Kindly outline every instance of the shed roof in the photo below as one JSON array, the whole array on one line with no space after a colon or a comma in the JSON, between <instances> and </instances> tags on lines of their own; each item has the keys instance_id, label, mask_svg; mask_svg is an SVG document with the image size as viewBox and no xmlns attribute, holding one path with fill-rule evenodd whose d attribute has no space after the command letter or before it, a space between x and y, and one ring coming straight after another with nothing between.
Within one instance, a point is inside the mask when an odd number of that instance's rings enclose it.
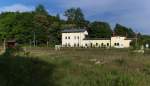
<instances>
[{"instance_id":1,"label":"shed roof","mask_svg":"<svg viewBox=\"0 0 150 86\"><path fill-rule=\"evenodd\" d=\"M16 42L16 39L9 39L7 40L5 41L7 42Z\"/></svg>"},{"instance_id":2,"label":"shed roof","mask_svg":"<svg viewBox=\"0 0 150 86\"><path fill-rule=\"evenodd\" d=\"M84 32L88 30L85 29L66 29L62 30L62 33L66 33L79 32Z\"/></svg>"}]
</instances>

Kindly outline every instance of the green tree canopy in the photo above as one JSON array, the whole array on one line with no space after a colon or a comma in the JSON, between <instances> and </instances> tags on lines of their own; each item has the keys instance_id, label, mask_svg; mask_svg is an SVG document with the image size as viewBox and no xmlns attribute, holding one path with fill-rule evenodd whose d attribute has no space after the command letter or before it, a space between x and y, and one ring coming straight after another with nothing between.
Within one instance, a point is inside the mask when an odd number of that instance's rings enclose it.
<instances>
[{"instance_id":1,"label":"green tree canopy","mask_svg":"<svg viewBox=\"0 0 150 86\"><path fill-rule=\"evenodd\" d=\"M135 32L130 28L128 28L122 25L118 24L117 23L114 29L115 35L124 36L131 37L135 37Z\"/></svg>"},{"instance_id":2,"label":"green tree canopy","mask_svg":"<svg viewBox=\"0 0 150 86\"><path fill-rule=\"evenodd\" d=\"M36 13L44 15L48 15L48 12L46 10L43 5L40 4L36 7L35 12Z\"/></svg>"},{"instance_id":3,"label":"green tree canopy","mask_svg":"<svg viewBox=\"0 0 150 86\"><path fill-rule=\"evenodd\" d=\"M91 37L100 38L107 38L111 36L112 32L110 25L108 24L109 23L96 21L90 24L89 32L89 36Z\"/></svg>"},{"instance_id":4,"label":"green tree canopy","mask_svg":"<svg viewBox=\"0 0 150 86\"><path fill-rule=\"evenodd\" d=\"M25 44L23 43L28 43L32 42L33 43L34 38L37 38L34 40L38 41L39 44L44 44L48 42L49 40L49 43L54 45L56 44L60 44L61 40L61 30L63 29L75 27L78 28L88 27L89 35L90 37L99 38L108 38L111 36L112 32L111 28L109 24L105 22L98 22L100 21L91 22L87 21L84 17L84 15L81 9L79 8L71 8L65 11L65 16L67 17L67 21L60 18L60 15L58 14L54 16L49 14L48 13L44 7L43 5L38 5L34 11L30 12L9 12L5 12L0 14L0 40L2 41L4 38L9 39L15 39L20 43ZM122 25L118 24L116 24L114 31L117 34L115 35L126 36L133 38L135 37L135 34L133 30ZM145 39L146 37L141 38L141 37L138 39L142 39L144 43L145 42L145 43L150 40L149 39ZM34 37L34 33L35 35L36 37ZM144 41L144 40L148 40L146 41Z\"/></svg>"},{"instance_id":5,"label":"green tree canopy","mask_svg":"<svg viewBox=\"0 0 150 86\"><path fill-rule=\"evenodd\" d=\"M71 8L65 11L65 15L67 18L68 23L75 24L76 24L77 27L83 27L87 24L86 23L83 12L82 11L80 8Z\"/></svg>"}]
</instances>

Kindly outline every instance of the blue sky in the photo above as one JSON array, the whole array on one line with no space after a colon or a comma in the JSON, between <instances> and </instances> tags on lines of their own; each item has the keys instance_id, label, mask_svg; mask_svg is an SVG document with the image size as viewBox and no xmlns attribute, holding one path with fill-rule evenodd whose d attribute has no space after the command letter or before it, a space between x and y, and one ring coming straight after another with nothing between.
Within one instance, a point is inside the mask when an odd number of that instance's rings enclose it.
<instances>
[{"instance_id":1,"label":"blue sky","mask_svg":"<svg viewBox=\"0 0 150 86\"><path fill-rule=\"evenodd\" d=\"M63 15L64 11L69 8L74 7L80 7L83 11L85 15L86 19L93 21L96 20L105 21L111 24L112 28L116 23L119 23L132 28L137 32L140 32L146 34L150 34L150 27L149 29L150 23L150 0L1 0L0 7L0 12L11 11L19 11L23 12L26 11L30 11L34 10L36 5L40 4L44 5L47 10L50 14L55 15L58 13L61 15L61 18L65 18Z\"/></svg>"}]
</instances>

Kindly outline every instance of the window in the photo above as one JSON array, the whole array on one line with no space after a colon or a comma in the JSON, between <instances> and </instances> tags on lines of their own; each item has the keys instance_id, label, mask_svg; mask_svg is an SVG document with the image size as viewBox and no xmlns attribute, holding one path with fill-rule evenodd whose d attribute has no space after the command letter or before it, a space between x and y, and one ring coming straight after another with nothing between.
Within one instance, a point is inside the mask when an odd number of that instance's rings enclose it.
<instances>
[{"instance_id":1,"label":"window","mask_svg":"<svg viewBox=\"0 0 150 86\"><path fill-rule=\"evenodd\" d=\"M101 46L104 46L104 43L101 43Z\"/></svg>"},{"instance_id":2,"label":"window","mask_svg":"<svg viewBox=\"0 0 150 86\"><path fill-rule=\"evenodd\" d=\"M96 46L98 46L98 43L96 43Z\"/></svg>"},{"instance_id":3,"label":"window","mask_svg":"<svg viewBox=\"0 0 150 86\"><path fill-rule=\"evenodd\" d=\"M107 43L107 46L109 46L109 43Z\"/></svg>"},{"instance_id":4,"label":"window","mask_svg":"<svg viewBox=\"0 0 150 86\"><path fill-rule=\"evenodd\" d=\"M74 44L74 47L76 47L76 44Z\"/></svg>"},{"instance_id":5,"label":"window","mask_svg":"<svg viewBox=\"0 0 150 86\"><path fill-rule=\"evenodd\" d=\"M117 46L117 43L114 43L115 46Z\"/></svg>"},{"instance_id":6,"label":"window","mask_svg":"<svg viewBox=\"0 0 150 86\"><path fill-rule=\"evenodd\" d=\"M119 43L117 43L117 46L119 46Z\"/></svg>"},{"instance_id":7,"label":"window","mask_svg":"<svg viewBox=\"0 0 150 86\"><path fill-rule=\"evenodd\" d=\"M70 39L70 36L67 38Z\"/></svg>"},{"instance_id":8,"label":"window","mask_svg":"<svg viewBox=\"0 0 150 86\"><path fill-rule=\"evenodd\" d=\"M78 38L79 40L79 35Z\"/></svg>"},{"instance_id":9,"label":"window","mask_svg":"<svg viewBox=\"0 0 150 86\"><path fill-rule=\"evenodd\" d=\"M116 46L117 46L121 45L118 43L113 44Z\"/></svg>"},{"instance_id":10,"label":"window","mask_svg":"<svg viewBox=\"0 0 150 86\"><path fill-rule=\"evenodd\" d=\"M86 43L85 46L88 46Z\"/></svg>"},{"instance_id":11,"label":"window","mask_svg":"<svg viewBox=\"0 0 150 86\"><path fill-rule=\"evenodd\" d=\"M93 45L91 42L90 46L92 47Z\"/></svg>"},{"instance_id":12,"label":"window","mask_svg":"<svg viewBox=\"0 0 150 86\"><path fill-rule=\"evenodd\" d=\"M67 39L67 37L64 38Z\"/></svg>"}]
</instances>

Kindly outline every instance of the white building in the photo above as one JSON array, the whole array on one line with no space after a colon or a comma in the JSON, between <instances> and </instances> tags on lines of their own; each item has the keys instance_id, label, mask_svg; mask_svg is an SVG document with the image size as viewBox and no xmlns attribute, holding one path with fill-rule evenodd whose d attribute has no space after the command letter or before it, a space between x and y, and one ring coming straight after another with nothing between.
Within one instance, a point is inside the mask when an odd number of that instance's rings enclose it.
<instances>
[{"instance_id":1,"label":"white building","mask_svg":"<svg viewBox=\"0 0 150 86\"><path fill-rule=\"evenodd\" d=\"M62 46L65 47L86 47L84 48L89 47L107 47L122 48L129 48L130 46L130 42L131 44L132 39L129 39L125 37L118 36L114 36L110 38L87 38L88 34L87 30L85 29L65 29L67 30L63 30L62 33Z\"/></svg>"}]
</instances>

